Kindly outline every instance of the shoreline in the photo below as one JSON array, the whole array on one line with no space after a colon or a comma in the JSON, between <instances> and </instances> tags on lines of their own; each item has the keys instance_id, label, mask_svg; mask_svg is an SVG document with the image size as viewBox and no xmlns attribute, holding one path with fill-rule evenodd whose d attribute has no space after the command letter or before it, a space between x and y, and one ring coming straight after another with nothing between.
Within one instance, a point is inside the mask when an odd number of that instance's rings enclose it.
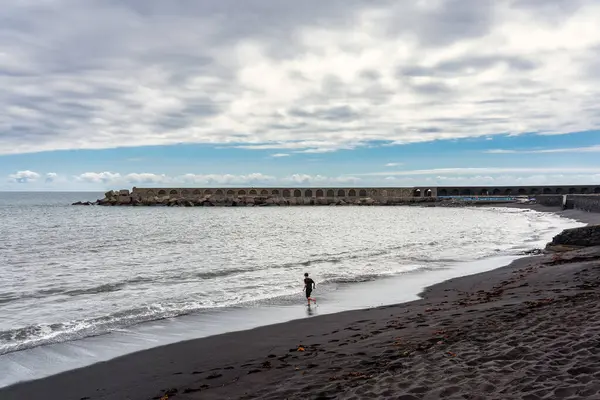
<instances>
[{"instance_id":1,"label":"shoreline","mask_svg":"<svg viewBox=\"0 0 600 400\"><path fill-rule=\"evenodd\" d=\"M483 204L475 205L475 207L496 208L512 208L536 211L539 212L551 213L556 215L590 225L600 225L600 213L584 211L577 209L569 209L563 210L562 207L556 206L547 206L535 203L531 204L511 203L499 205L491 205Z\"/></svg>"},{"instance_id":2,"label":"shoreline","mask_svg":"<svg viewBox=\"0 0 600 400\"><path fill-rule=\"evenodd\" d=\"M410 272L398 275L383 277L358 284L344 284L319 296L319 307L308 310L297 296L294 301L266 302L254 307L237 307L221 309L146 322L118 331L62 342L48 344L0 355L0 389L20 382L33 381L138 352L183 341L200 339L229 332L243 331L263 326L278 324L305 318L404 303L417 300L426 287L454 278L489 271L504 266L523 255L505 255L471 261L455 262L453 266L414 274Z\"/></svg>"},{"instance_id":3,"label":"shoreline","mask_svg":"<svg viewBox=\"0 0 600 400\"><path fill-rule=\"evenodd\" d=\"M302 373L310 376L305 384L313 386L322 374L329 374L329 369L321 364L341 363L348 366L371 368L368 360L371 348L363 348L366 342L379 344L387 331L381 324L393 314L407 314L406 318L421 319L435 308L434 303L447 303L460 300L446 293L473 291L477 286L488 292L493 288L492 284L510 277L512 272L530 263L537 264L550 255L520 258L509 265L491 271L451 279L425 288L420 295L422 299L394 305L341 312L292 321L171 344L126 355L115 359L33 381L23 382L0 389L0 397L9 399L24 398L30 399L47 398L49 392L61 392L61 398L74 399L101 399L122 398L139 399L160 398L164 390L178 389L168 398L239 398L248 390L255 393L246 398L281 398L277 382L282 379L295 378ZM511 204L506 206L553 213L588 224L600 224L600 214L534 205ZM343 342L344 349L359 348L363 351L342 355L339 351ZM305 352L290 352L291 348L300 344L308 345ZM424 326L406 327L416 338ZM309 355L320 359L319 363L301 363ZM304 383L304 376L288 390L298 390ZM354 376L350 381L361 382L367 376ZM322 388L330 387L336 380L327 380ZM347 335L355 330L360 333ZM322 336L329 340L315 339ZM318 350L327 347L327 351Z\"/></svg>"}]
</instances>

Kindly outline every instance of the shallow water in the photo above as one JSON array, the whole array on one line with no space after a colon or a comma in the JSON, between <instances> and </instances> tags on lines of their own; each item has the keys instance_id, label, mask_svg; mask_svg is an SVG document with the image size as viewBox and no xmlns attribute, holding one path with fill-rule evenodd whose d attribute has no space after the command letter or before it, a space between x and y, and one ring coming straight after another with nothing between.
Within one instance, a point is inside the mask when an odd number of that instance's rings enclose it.
<instances>
[{"instance_id":1,"label":"shallow water","mask_svg":"<svg viewBox=\"0 0 600 400\"><path fill-rule=\"evenodd\" d=\"M406 274L433 274L459 262L479 260L494 256L515 255L525 250L541 246L559 230L579 224L552 215L514 209L383 207L166 208L72 207L71 202L102 197L95 193L0 193L0 354L112 332L144 322L235 307L250 307L266 303L283 305L301 302L302 274L308 271L318 284L318 292L324 295L340 286Z\"/></svg>"}]
</instances>

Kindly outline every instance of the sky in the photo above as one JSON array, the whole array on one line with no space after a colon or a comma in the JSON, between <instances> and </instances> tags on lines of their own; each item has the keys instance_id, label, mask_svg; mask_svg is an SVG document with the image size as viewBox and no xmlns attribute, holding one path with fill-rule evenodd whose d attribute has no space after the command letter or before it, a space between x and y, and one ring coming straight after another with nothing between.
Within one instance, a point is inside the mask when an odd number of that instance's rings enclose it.
<instances>
[{"instance_id":1,"label":"sky","mask_svg":"<svg viewBox=\"0 0 600 400\"><path fill-rule=\"evenodd\" d=\"M0 17L0 190L98 190L154 186L406 186L600 184L600 23L600 1L594 0L280 0L4 0Z\"/></svg>"}]
</instances>

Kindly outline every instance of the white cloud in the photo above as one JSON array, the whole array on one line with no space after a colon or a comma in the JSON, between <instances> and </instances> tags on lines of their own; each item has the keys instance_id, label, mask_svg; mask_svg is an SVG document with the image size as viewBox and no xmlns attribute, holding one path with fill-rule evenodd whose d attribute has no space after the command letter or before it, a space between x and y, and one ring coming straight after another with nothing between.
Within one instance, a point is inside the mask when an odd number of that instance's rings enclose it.
<instances>
[{"instance_id":1,"label":"white cloud","mask_svg":"<svg viewBox=\"0 0 600 400\"><path fill-rule=\"evenodd\" d=\"M406 186L404 187L418 186L422 187L427 186L458 186L522 186L585 185L590 185L594 187L600 187L600 172L593 174L575 174L569 175L553 173L547 174L534 173L530 175L515 175L511 174L493 175L487 175L483 174L475 175L444 175L421 177L394 176L385 178L386 185L391 186Z\"/></svg>"},{"instance_id":2,"label":"white cloud","mask_svg":"<svg viewBox=\"0 0 600 400\"><path fill-rule=\"evenodd\" d=\"M304 185L349 184L362 182L361 178L345 176L332 177L321 175L296 174L280 177L258 173L254 173L238 175L232 174L195 174L191 173L171 176L163 174L159 175L150 173L136 173L124 174L109 172L87 172L74 177L74 181L101 185L105 187L121 186L125 187L134 186L225 186L239 186L292 185Z\"/></svg>"},{"instance_id":3,"label":"white cloud","mask_svg":"<svg viewBox=\"0 0 600 400\"><path fill-rule=\"evenodd\" d=\"M519 175L536 174L544 175L559 174L565 174L569 175L576 174L600 174L600 168L575 167L555 168L557 167L541 168L505 167L500 168L494 167L487 167L485 168L444 168L398 171L390 171L366 173L354 174L358 176L411 176L434 175L450 176L457 175L475 175L486 174L490 175L507 174Z\"/></svg>"},{"instance_id":4,"label":"white cloud","mask_svg":"<svg viewBox=\"0 0 600 400\"><path fill-rule=\"evenodd\" d=\"M39 173L27 170L25 171L18 171L17 173L9 175L8 177L9 181L17 183L28 183L37 181L40 177Z\"/></svg>"},{"instance_id":5,"label":"white cloud","mask_svg":"<svg viewBox=\"0 0 600 400\"><path fill-rule=\"evenodd\" d=\"M492 150L488 150L484 151L485 153L492 154L513 154L517 152L516 150L504 149L490 149Z\"/></svg>"},{"instance_id":6,"label":"white cloud","mask_svg":"<svg viewBox=\"0 0 600 400\"><path fill-rule=\"evenodd\" d=\"M179 2L125 0L117 2L56 1L9 2L2 7L12 22L0 25L0 136L0 154L74 148L101 148L198 142L258 149L282 149L314 153L356 148L369 142L407 143L530 132L553 134L599 129L600 115L597 105L600 99L600 2L593 0L533 0L408 2L348 0L277 2L271 0Z\"/></svg>"},{"instance_id":7,"label":"white cloud","mask_svg":"<svg viewBox=\"0 0 600 400\"><path fill-rule=\"evenodd\" d=\"M384 165L387 167L393 167L402 166L403 164L404 163L391 162L393 163L388 163Z\"/></svg>"},{"instance_id":8,"label":"white cloud","mask_svg":"<svg viewBox=\"0 0 600 400\"><path fill-rule=\"evenodd\" d=\"M324 153L333 152L341 149L350 150L358 147L361 143L349 143L343 144L333 141L315 141L311 140L309 141L305 141L299 142L295 141L287 142L275 142L258 144L238 145L232 147L236 148L250 150L271 150L278 149L295 150L294 153Z\"/></svg>"},{"instance_id":9,"label":"white cloud","mask_svg":"<svg viewBox=\"0 0 600 400\"><path fill-rule=\"evenodd\" d=\"M147 184L163 183L168 183L169 179L165 174L141 173L130 173L122 177L123 180L129 183L136 184L142 184L146 183Z\"/></svg>"},{"instance_id":10,"label":"white cloud","mask_svg":"<svg viewBox=\"0 0 600 400\"><path fill-rule=\"evenodd\" d=\"M46 173L45 178L45 182L47 183L51 183L55 181L57 179L58 175L57 173L49 172L51 173Z\"/></svg>"},{"instance_id":11,"label":"white cloud","mask_svg":"<svg viewBox=\"0 0 600 400\"><path fill-rule=\"evenodd\" d=\"M594 145L594 146L571 148L565 148L543 149L516 150L510 149L493 149L485 151L485 153L494 154L536 154L559 153L593 153L600 152L600 145Z\"/></svg>"},{"instance_id":12,"label":"white cloud","mask_svg":"<svg viewBox=\"0 0 600 400\"><path fill-rule=\"evenodd\" d=\"M13 181L12 182L24 184L37 181L40 177L40 176L41 175L36 172L28 170L24 170L26 171L19 171L14 174L9 175L9 181Z\"/></svg>"},{"instance_id":13,"label":"white cloud","mask_svg":"<svg viewBox=\"0 0 600 400\"><path fill-rule=\"evenodd\" d=\"M26 188L30 189L34 187L45 188L51 188L55 184L68 182L65 177L53 172L49 172L44 174L29 170L25 170L23 171L19 171L13 174L8 174L8 182L14 184L28 184Z\"/></svg>"},{"instance_id":14,"label":"white cloud","mask_svg":"<svg viewBox=\"0 0 600 400\"><path fill-rule=\"evenodd\" d=\"M2 188L22 190L21 184L28 183L27 190L86 190L129 189L134 186L141 187L266 187L349 187L353 186L370 187L385 186L389 187L436 186L505 186L548 185L573 185L582 184L600 187L600 168L573 168L569 169L551 168L457 168L455 169L435 169L366 174L357 174L353 176L329 176L317 174L295 174L276 176L259 173L241 174L190 174L173 175L146 173L135 173L123 174L116 172L88 172L74 176L66 176L54 173L41 174L31 171L20 171L9 176L9 185ZM39 178L46 177L45 181Z\"/></svg>"},{"instance_id":15,"label":"white cloud","mask_svg":"<svg viewBox=\"0 0 600 400\"><path fill-rule=\"evenodd\" d=\"M291 154L284 153L275 153L277 154L273 154L270 156L276 158L289 157L290 155Z\"/></svg>"},{"instance_id":16,"label":"white cloud","mask_svg":"<svg viewBox=\"0 0 600 400\"><path fill-rule=\"evenodd\" d=\"M239 184L243 185L258 184L262 184L272 182L276 180L276 178L272 176L259 173L253 173L246 175L218 174L210 174L206 175L196 174L187 174L171 178L171 183L183 183L209 185L232 185Z\"/></svg>"},{"instance_id":17,"label":"white cloud","mask_svg":"<svg viewBox=\"0 0 600 400\"><path fill-rule=\"evenodd\" d=\"M119 180L121 178L121 174L117 173L105 172L95 173L97 172L87 172L79 175L75 177L75 179L81 181L89 183L106 183Z\"/></svg>"},{"instance_id":18,"label":"white cloud","mask_svg":"<svg viewBox=\"0 0 600 400\"><path fill-rule=\"evenodd\" d=\"M349 176L331 177L320 175L297 174L293 174L282 179L282 182L289 184L303 185L318 184L357 184L362 181L360 178L356 177Z\"/></svg>"}]
</instances>

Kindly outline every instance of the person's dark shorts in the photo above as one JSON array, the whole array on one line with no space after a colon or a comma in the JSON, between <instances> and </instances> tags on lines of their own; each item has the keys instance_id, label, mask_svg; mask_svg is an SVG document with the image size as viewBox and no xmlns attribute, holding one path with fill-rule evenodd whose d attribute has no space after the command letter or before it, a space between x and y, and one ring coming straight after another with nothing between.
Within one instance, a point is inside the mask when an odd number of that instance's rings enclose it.
<instances>
[{"instance_id":1,"label":"person's dark shorts","mask_svg":"<svg viewBox=\"0 0 600 400\"><path fill-rule=\"evenodd\" d=\"M309 298L312 292L312 289L307 289L306 292L306 298Z\"/></svg>"}]
</instances>

